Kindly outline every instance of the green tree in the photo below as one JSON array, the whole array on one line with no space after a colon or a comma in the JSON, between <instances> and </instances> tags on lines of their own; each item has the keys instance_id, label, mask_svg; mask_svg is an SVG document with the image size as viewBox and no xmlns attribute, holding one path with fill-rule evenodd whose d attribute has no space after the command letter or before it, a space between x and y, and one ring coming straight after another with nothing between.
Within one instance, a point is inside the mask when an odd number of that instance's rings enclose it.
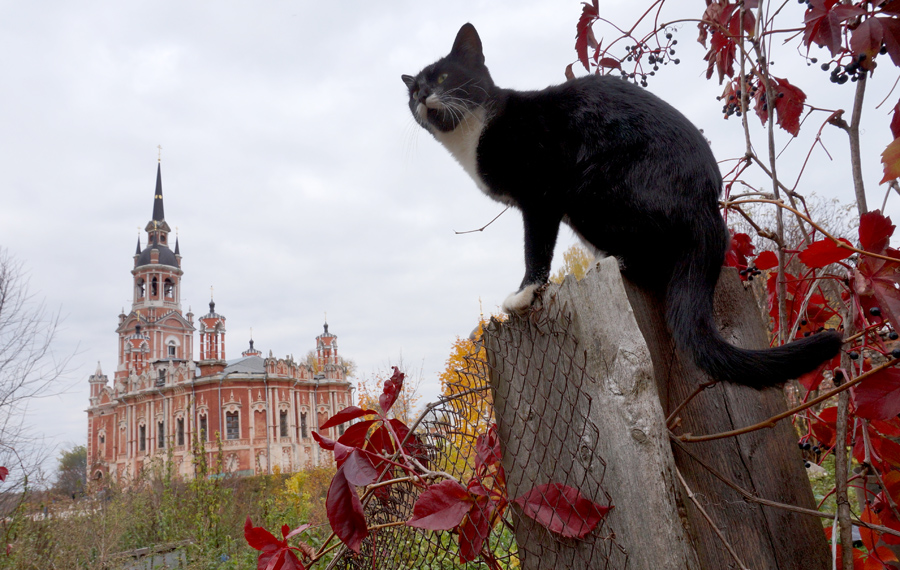
<instances>
[{"instance_id":1,"label":"green tree","mask_svg":"<svg viewBox=\"0 0 900 570\"><path fill-rule=\"evenodd\" d=\"M87 454L86 446L82 445L77 445L68 450L63 450L58 459L57 478L53 489L58 493L72 497L83 492L86 482Z\"/></svg>"}]
</instances>

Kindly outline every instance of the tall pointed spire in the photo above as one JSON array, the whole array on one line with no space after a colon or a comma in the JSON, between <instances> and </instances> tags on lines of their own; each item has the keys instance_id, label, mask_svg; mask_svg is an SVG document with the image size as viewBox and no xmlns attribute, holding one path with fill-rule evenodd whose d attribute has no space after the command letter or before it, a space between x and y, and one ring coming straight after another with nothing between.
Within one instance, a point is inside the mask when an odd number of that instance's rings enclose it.
<instances>
[{"instance_id":1,"label":"tall pointed spire","mask_svg":"<svg viewBox=\"0 0 900 570\"><path fill-rule=\"evenodd\" d=\"M158 168L156 182L156 186L154 196L154 203L152 220L159 222L164 221L165 218L164 213L161 177L161 164L158 164Z\"/></svg>"}]
</instances>

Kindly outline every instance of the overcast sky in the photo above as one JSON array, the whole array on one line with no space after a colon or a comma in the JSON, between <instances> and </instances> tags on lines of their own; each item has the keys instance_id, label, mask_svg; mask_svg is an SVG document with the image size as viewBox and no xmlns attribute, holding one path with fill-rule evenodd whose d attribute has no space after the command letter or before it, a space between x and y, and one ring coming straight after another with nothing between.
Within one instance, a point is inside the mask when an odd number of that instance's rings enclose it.
<instances>
[{"instance_id":1,"label":"overcast sky","mask_svg":"<svg viewBox=\"0 0 900 570\"><path fill-rule=\"evenodd\" d=\"M478 28L495 83L505 87L536 89L564 80L564 67L575 59L573 46L579 1L333 2L0 2L0 73L5 87L0 91L0 245L26 266L32 293L65 318L55 346L58 354L77 353L57 393L31 405L28 421L54 445L85 443L88 378L99 362L108 376L115 371L117 314L130 311L133 255L139 230L151 219L158 144L161 148L166 220L178 233L183 261L183 309L204 314L214 285L217 312L227 316L226 356L239 357L251 335L264 354L304 356L322 329L325 313L342 355L356 361L361 376L380 372L401 358L410 368L422 370L424 403L438 395L438 375L456 336L468 336L482 308L491 313L518 284L523 270L521 217L510 210L483 233L455 235L453 231L480 228L503 209L480 193L449 154L411 120L400 74L412 74L448 52L459 26L468 20ZM735 118L723 122L716 99L723 87L702 79L705 69L695 25L686 23L676 32L681 66L667 66L648 87L680 109L707 134L719 159L742 154L743 138ZM804 188L849 201L852 197L844 133L828 127L823 140L835 162L817 150ZM795 49L786 47L783 62L776 52L773 73L791 76L817 106L851 108L853 85L833 86L821 70L798 63ZM888 114L896 95L864 123L863 148L870 208L880 207L884 193L878 156L889 141ZM815 114L781 168L791 182L824 116ZM602 15L628 26L649 2L601 1ZM897 77L896 67L883 65L870 86L869 101L881 101ZM702 1L688 13L669 12L663 19L701 16ZM801 22L803 7L791 2L784 10ZM575 243L570 231L564 230L557 252ZM896 196L886 210L897 218ZM779 131L779 148L791 137Z\"/></svg>"}]
</instances>

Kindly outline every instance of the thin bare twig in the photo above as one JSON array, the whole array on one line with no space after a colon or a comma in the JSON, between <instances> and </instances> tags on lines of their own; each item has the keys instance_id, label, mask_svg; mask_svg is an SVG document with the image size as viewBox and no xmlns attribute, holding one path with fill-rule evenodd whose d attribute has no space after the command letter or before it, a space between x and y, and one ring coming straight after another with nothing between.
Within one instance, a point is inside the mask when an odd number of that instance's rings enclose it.
<instances>
[{"instance_id":1,"label":"thin bare twig","mask_svg":"<svg viewBox=\"0 0 900 570\"><path fill-rule=\"evenodd\" d=\"M731 545L696 498L693 492L687 484L680 471L676 468L675 472L688 497L694 504L694 505L708 523L739 567L743 570L750 570L743 563L738 556Z\"/></svg>"},{"instance_id":2,"label":"thin bare twig","mask_svg":"<svg viewBox=\"0 0 900 570\"><path fill-rule=\"evenodd\" d=\"M844 392L850 388L877 373L898 363L900 359L892 359L887 362L874 368L867 372L807 402L751 426L721 433L699 436L694 436L690 434L684 434L677 437L683 442L695 442L708 441L740 435L761 429L774 427L778 422L799 412L809 408L834 396Z\"/></svg>"},{"instance_id":3,"label":"thin bare twig","mask_svg":"<svg viewBox=\"0 0 900 570\"><path fill-rule=\"evenodd\" d=\"M496 216L486 224L480 228L472 230L462 231L453 231L457 235L467 234L469 233L482 232L508 210L510 206L507 206Z\"/></svg>"}]
</instances>

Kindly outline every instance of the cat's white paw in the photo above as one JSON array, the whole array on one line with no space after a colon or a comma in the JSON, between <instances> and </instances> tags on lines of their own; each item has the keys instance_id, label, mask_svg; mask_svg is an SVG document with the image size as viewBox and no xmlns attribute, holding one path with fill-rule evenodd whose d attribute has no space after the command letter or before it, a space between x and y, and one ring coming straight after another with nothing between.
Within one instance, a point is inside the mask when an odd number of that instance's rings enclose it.
<instances>
[{"instance_id":1,"label":"cat's white paw","mask_svg":"<svg viewBox=\"0 0 900 570\"><path fill-rule=\"evenodd\" d=\"M519 291L508 296L503 303L502 308L505 313L510 314L514 313L519 314L525 313L532 304L534 300L536 291L540 286L540 284L532 284Z\"/></svg>"}]
</instances>

